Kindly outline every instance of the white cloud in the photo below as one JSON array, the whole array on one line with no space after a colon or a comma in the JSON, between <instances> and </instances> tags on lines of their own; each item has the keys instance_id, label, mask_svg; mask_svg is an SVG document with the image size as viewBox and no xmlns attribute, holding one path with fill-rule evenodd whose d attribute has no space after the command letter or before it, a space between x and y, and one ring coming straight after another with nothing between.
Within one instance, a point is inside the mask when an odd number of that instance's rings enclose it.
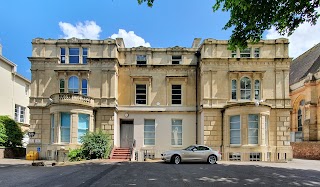
<instances>
[{"instance_id":1,"label":"white cloud","mask_svg":"<svg viewBox=\"0 0 320 187\"><path fill-rule=\"evenodd\" d=\"M266 39L286 38L288 38L290 43L289 46L289 56L295 58L302 54L309 49L320 42L320 22L318 21L316 25L312 25L309 23L305 23L299 26L291 36L282 36L273 28L267 31Z\"/></svg>"},{"instance_id":2,"label":"white cloud","mask_svg":"<svg viewBox=\"0 0 320 187\"><path fill-rule=\"evenodd\" d=\"M99 35L101 31L102 31L100 26L95 23L97 22L93 21L85 21L84 23L80 22L75 25L75 26L69 23L63 22L59 22L59 26L61 30L64 34L63 38L70 38L75 37L81 39L99 39Z\"/></svg>"},{"instance_id":3,"label":"white cloud","mask_svg":"<svg viewBox=\"0 0 320 187\"><path fill-rule=\"evenodd\" d=\"M134 47L143 46L147 47L151 47L150 43L146 42L145 41L143 38L135 34L134 31L125 32L127 31L123 29L119 29L118 34L113 34L110 38L114 39L117 38L123 38L125 45L125 46L129 48Z\"/></svg>"}]
</instances>

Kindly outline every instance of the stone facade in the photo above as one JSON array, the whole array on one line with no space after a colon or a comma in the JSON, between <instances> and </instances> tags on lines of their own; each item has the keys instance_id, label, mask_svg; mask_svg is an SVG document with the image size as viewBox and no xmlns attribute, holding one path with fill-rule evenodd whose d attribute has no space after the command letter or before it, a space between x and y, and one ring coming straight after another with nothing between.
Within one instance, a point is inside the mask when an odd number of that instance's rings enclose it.
<instances>
[{"instance_id":1,"label":"stone facade","mask_svg":"<svg viewBox=\"0 0 320 187\"><path fill-rule=\"evenodd\" d=\"M134 150L137 154L146 151L159 158L162 151L170 149L180 149L192 144L204 144L221 151L224 159L272 161L293 158L290 143L290 125L289 69L291 60L288 56L288 40L284 39L262 41L243 51L231 51L226 48L229 41L206 39L200 44L200 39L195 39L191 47L151 48L142 47L126 48L122 39L93 40L65 39L56 40L36 38L33 42L33 52L30 58L32 75L32 90L30 99L31 125L36 134L27 150L33 150L41 146L40 157L46 158L51 157L57 150L73 148L80 146L78 139L82 130L93 131L101 129L112 136L114 147L127 147L135 145ZM85 129L82 124L88 125Z\"/></svg>"},{"instance_id":2,"label":"stone facade","mask_svg":"<svg viewBox=\"0 0 320 187\"><path fill-rule=\"evenodd\" d=\"M291 113L291 139L293 142L308 141L320 141L320 119L319 121L320 113L320 48L320 44L318 44L313 47L294 60L291 68L290 81L290 94L292 106L293 109Z\"/></svg>"}]
</instances>

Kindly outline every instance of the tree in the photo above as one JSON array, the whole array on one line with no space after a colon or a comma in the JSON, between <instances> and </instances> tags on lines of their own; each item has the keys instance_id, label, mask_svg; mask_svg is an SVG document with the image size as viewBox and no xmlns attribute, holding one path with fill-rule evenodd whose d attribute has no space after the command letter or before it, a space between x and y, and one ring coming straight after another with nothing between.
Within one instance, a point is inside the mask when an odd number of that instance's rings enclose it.
<instances>
[{"instance_id":1,"label":"tree","mask_svg":"<svg viewBox=\"0 0 320 187\"><path fill-rule=\"evenodd\" d=\"M248 42L253 43L260 41L264 32L274 26L280 35L288 34L289 37L302 23L306 22L315 25L320 15L318 12L317 8L319 8L319 0L303 0L299 1L293 0L217 0L213 7L213 11L215 12L221 8L224 11L230 11L230 18L223 29L233 28L232 34L229 41L230 50L238 47L242 49L247 47ZM153 6L155 0L138 0L139 5L146 2L149 7Z\"/></svg>"},{"instance_id":2,"label":"tree","mask_svg":"<svg viewBox=\"0 0 320 187\"><path fill-rule=\"evenodd\" d=\"M23 134L19 125L19 124L14 121L14 120L7 116L0 116L0 122L3 126L4 125L6 136L7 137L6 140L2 145L8 147L15 147L20 146L23 144L21 143L23 136Z\"/></svg>"}]
</instances>

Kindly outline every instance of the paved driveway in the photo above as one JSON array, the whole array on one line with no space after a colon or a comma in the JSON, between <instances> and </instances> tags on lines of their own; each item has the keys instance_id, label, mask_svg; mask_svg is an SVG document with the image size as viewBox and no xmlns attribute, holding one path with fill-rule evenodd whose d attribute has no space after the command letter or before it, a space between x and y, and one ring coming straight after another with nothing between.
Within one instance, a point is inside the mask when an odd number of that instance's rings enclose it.
<instances>
[{"instance_id":1,"label":"paved driveway","mask_svg":"<svg viewBox=\"0 0 320 187\"><path fill-rule=\"evenodd\" d=\"M269 186L320 186L320 172L318 167L319 161L307 161L305 165L314 163L314 168L304 168L297 169L297 167L305 161L301 160L295 160L290 163L275 163L251 162L247 163L241 162L219 162L219 164L214 165L193 163L174 165L161 162L125 162L117 163L97 161L74 165L49 167L36 167L28 165L18 165L0 164L0 182L1 186L43 186L47 187L54 186L153 186L238 186L242 185L251 186L258 186L262 185ZM292 168L291 165L296 165L296 168Z\"/></svg>"}]
</instances>

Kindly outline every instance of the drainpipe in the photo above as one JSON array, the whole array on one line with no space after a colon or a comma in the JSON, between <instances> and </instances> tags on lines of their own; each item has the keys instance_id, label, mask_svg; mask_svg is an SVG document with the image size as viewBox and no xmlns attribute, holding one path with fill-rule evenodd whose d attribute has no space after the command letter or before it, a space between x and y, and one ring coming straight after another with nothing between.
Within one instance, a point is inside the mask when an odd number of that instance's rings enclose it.
<instances>
[{"instance_id":1,"label":"drainpipe","mask_svg":"<svg viewBox=\"0 0 320 187\"><path fill-rule=\"evenodd\" d=\"M196 144L198 144L198 109L199 111L198 107L199 109L198 104L199 104L198 99L198 76L199 72L198 74L199 69L200 59L201 54L200 51L196 51L195 56L197 57L196 72Z\"/></svg>"},{"instance_id":2,"label":"drainpipe","mask_svg":"<svg viewBox=\"0 0 320 187\"><path fill-rule=\"evenodd\" d=\"M225 109L222 109L221 112L222 117L221 124L221 129L222 131L221 136L222 134L221 139L220 151L223 156L223 144L224 130L224 117Z\"/></svg>"}]
</instances>

